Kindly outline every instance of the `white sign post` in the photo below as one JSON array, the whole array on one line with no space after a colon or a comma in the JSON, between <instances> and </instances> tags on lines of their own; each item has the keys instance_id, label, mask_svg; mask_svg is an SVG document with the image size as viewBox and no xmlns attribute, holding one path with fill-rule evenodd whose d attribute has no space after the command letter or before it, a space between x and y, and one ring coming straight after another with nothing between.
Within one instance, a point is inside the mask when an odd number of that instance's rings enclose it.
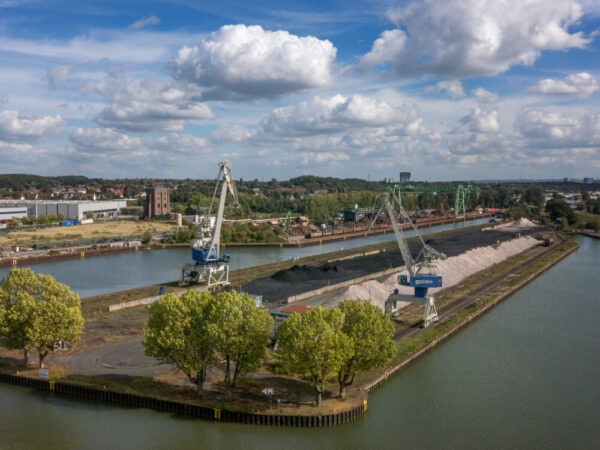
<instances>
[{"instance_id":1,"label":"white sign post","mask_svg":"<svg viewBox=\"0 0 600 450\"><path fill-rule=\"evenodd\" d=\"M271 411L272 407L272 399L274 395L274 389L271 387L267 387L262 390L262 393L269 398L269 408Z\"/></svg>"}]
</instances>

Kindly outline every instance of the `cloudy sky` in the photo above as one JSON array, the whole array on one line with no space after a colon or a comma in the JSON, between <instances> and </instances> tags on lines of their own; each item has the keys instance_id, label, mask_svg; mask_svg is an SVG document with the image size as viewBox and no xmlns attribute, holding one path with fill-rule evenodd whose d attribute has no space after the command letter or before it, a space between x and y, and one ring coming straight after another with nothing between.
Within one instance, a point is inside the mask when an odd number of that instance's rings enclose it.
<instances>
[{"instance_id":1,"label":"cloudy sky","mask_svg":"<svg viewBox=\"0 0 600 450\"><path fill-rule=\"evenodd\" d=\"M235 179L284 180L303 174L376 180L410 170L416 180L464 180L525 178L600 177L600 3L596 0L358 0L250 1L154 0L0 0L0 173L71 174L99 177L215 178L220 160L229 161Z\"/></svg>"}]
</instances>

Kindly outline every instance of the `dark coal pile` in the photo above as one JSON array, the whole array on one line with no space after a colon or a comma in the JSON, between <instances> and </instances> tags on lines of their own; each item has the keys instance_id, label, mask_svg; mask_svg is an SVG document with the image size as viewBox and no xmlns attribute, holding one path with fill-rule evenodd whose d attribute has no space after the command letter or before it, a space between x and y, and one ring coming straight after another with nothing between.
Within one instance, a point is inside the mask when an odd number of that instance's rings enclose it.
<instances>
[{"instance_id":1,"label":"dark coal pile","mask_svg":"<svg viewBox=\"0 0 600 450\"><path fill-rule=\"evenodd\" d=\"M319 280L330 279L334 273L339 271L338 266L336 265L325 264L317 267L304 265L302 266L295 265L289 269L280 271L271 276L273 280L292 283L309 281L310 280Z\"/></svg>"},{"instance_id":2,"label":"dark coal pile","mask_svg":"<svg viewBox=\"0 0 600 450\"><path fill-rule=\"evenodd\" d=\"M404 265L399 249L395 249L390 251L336 262L317 267L305 266L295 266L290 269L281 271L270 277L257 279L238 288L253 295L262 295L265 302L283 300L290 296L296 295L332 284L360 277L369 274ZM483 247L493 245L513 239L514 232L496 230L482 231L474 229L452 231L426 238L426 242L437 251L444 253L449 257L456 256L476 247ZM411 240L409 246L412 256L416 257L422 248L418 240ZM521 235L530 234L534 231L522 231Z\"/></svg>"}]
</instances>

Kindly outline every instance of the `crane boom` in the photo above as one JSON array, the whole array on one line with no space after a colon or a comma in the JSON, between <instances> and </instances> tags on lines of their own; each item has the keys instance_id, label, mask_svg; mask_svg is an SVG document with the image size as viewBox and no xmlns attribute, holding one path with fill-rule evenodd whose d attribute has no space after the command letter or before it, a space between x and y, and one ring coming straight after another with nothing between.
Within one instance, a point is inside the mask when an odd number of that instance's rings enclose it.
<instances>
[{"instance_id":1,"label":"crane boom","mask_svg":"<svg viewBox=\"0 0 600 450\"><path fill-rule=\"evenodd\" d=\"M411 255L410 251L404 239L401 231L395 216L395 214L391 204L390 205L389 196L387 196L384 201L385 206L393 228L395 237L403 259L409 274L413 275L413 270L414 262Z\"/></svg>"}]
</instances>

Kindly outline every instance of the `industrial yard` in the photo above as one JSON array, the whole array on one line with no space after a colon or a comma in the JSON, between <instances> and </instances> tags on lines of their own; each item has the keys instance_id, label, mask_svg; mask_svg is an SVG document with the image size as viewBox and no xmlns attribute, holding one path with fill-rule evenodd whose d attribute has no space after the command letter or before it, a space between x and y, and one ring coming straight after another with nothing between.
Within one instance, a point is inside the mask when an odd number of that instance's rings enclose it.
<instances>
[{"instance_id":1,"label":"industrial yard","mask_svg":"<svg viewBox=\"0 0 600 450\"><path fill-rule=\"evenodd\" d=\"M130 236L140 237L147 232L160 234L173 231L176 225L169 223L151 221L114 220L116 221L98 222L82 225L60 226L40 228L34 228L14 229L0 234L0 248L23 247L30 247L36 244L50 244L58 242L81 241L87 240L102 239L108 240L117 238L121 239Z\"/></svg>"},{"instance_id":2,"label":"industrial yard","mask_svg":"<svg viewBox=\"0 0 600 450\"><path fill-rule=\"evenodd\" d=\"M79 344L74 354L69 356L56 355L52 360L59 364L67 363L62 369L75 373L96 374L120 374L134 376L170 372L169 368L144 356L139 336L147 318L146 308L142 306L107 314L107 307L102 297L113 298L110 302L115 303L126 298L117 293L82 302L86 316L85 341ZM393 267L399 268L403 264L399 250L383 250L375 254L363 255L364 249L357 251L358 256L335 261L323 262L327 254L287 263L288 267L241 285L233 284L236 289L262 295L265 308L276 309L286 301L281 295L291 296L307 292L344 281L349 281ZM449 255L449 261L459 257L475 259L473 251L506 246L515 241L528 240L536 244L542 242L529 236L539 232L539 228L520 229L521 237L516 237L514 231L496 230L482 231L480 227L466 230L447 232L435 235L429 240ZM320 299L320 303L331 304L332 295L345 295L342 291ZM497 262L506 259L512 252L499 252ZM461 260L455 259L453 269L462 270L457 264ZM231 279L235 283L238 275L234 272ZM168 287L170 291L176 292L178 288ZM411 242L411 247L416 250L415 242ZM99 304L103 304L105 309L98 309ZM151 291L156 292L155 286Z\"/></svg>"}]
</instances>

